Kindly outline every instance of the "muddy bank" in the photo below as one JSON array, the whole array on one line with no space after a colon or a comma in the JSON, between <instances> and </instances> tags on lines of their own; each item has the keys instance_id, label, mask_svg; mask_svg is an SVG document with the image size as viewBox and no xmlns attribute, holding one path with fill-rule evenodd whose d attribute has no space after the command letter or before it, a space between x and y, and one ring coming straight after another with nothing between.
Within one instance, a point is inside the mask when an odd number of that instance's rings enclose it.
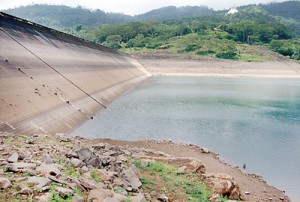
<instances>
[{"instance_id":1,"label":"muddy bank","mask_svg":"<svg viewBox=\"0 0 300 202\"><path fill-rule=\"evenodd\" d=\"M29 134L40 132L45 133L52 133L68 131L94 116L97 111L103 109L118 96L131 89L142 80L149 76L148 72L133 58L102 46L29 22L15 17L0 13L1 22L0 39L0 105L1 109L0 120L0 130L18 132Z\"/></svg>"}]
</instances>

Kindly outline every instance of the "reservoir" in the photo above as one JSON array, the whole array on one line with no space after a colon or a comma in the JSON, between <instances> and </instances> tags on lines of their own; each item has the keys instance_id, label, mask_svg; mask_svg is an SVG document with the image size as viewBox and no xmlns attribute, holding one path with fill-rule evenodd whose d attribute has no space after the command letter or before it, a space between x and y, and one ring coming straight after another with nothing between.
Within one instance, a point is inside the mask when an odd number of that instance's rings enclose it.
<instances>
[{"instance_id":1,"label":"reservoir","mask_svg":"<svg viewBox=\"0 0 300 202\"><path fill-rule=\"evenodd\" d=\"M300 198L300 79L266 78L236 78L202 77L155 76L146 80L139 86L110 105L106 110L102 110L97 116L73 132L73 134L86 137L105 138L128 140L159 139L158 140L170 139L176 142L190 142L199 146L209 148L212 152L220 153L220 157L227 162L240 167L244 164L248 166L246 172L261 175L269 184L286 191L287 195L294 201Z\"/></svg>"}]
</instances>

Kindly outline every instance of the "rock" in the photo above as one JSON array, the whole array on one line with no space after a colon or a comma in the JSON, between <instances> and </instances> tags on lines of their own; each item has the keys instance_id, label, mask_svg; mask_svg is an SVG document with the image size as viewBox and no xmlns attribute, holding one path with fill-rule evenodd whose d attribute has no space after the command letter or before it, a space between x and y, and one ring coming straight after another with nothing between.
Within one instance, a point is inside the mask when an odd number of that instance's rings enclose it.
<instances>
[{"instance_id":1,"label":"rock","mask_svg":"<svg viewBox=\"0 0 300 202\"><path fill-rule=\"evenodd\" d=\"M30 188L26 187L25 187L21 189L19 193L21 194L28 195L32 194L33 192Z\"/></svg>"},{"instance_id":2,"label":"rock","mask_svg":"<svg viewBox=\"0 0 300 202\"><path fill-rule=\"evenodd\" d=\"M77 180L79 181L81 186L82 186L86 189L89 190L101 188L103 187L103 184L101 183L97 183L93 180L89 180L79 179Z\"/></svg>"},{"instance_id":3,"label":"rock","mask_svg":"<svg viewBox=\"0 0 300 202\"><path fill-rule=\"evenodd\" d=\"M92 151L87 148L82 148L77 151L76 152L80 160L85 161L87 159L92 158L90 157L94 156Z\"/></svg>"},{"instance_id":4,"label":"rock","mask_svg":"<svg viewBox=\"0 0 300 202\"><path fill-rule=\"evenodd\" d=\"M59 170L57 165L55 164L44 164L40 165L40 166L36 168L36 172L37 171L42 174L45 175L49 174L55 176L59 175L60 173L61 175L61 171Z\"/></svg>"},{"instance_id":5,"label":"rock","mask_svg":"<svg viewBox=\"0 0 300 202\"><path fill-rule=\"evenodd\" d=\"M71 140L69 136L65 134L61 133L58 133L54 136L62 142L70 142Z\"/></svg>"},{"instance_id":6,"label":"rock","mask_svg":"<svg viewBox=\"0 0 300 202\"><path fill-rule=\"evenodd\" d=\"M42 158L42 162L46 164L53 164L54 162L54 161L50 155L48 154L46 152Z\"/></svg>"},{"instance_id":7,"label":"rock","mask_svg":"<svg viewBox=\"0 0 300 202\"><path fill-rule=\"evenodd\" d=\"M11 171L17 171L19 169L34 169L36 168L36 164L32 163L26 163L21 162L17 163L13 163L8 166L9 171L11 168Z\"/></svg>"},{"instance_id":8,"label":"rock","mask_svg":"<svg viewBox=\"0 0 300 202\"><path fill-rule=\"evenodd\" d=\"M230 199L234 200L238 200L242 199L242 195L239 188L238 184L236 182L231 176L222 174L213 174L209 175L206 175L206 177L204 181L207 186L211 188L213 192L218 194L220 195L227 196L229 200Z\"/></svg>"},{"instance_id":9,"label":"rock","mask_svg":"<svg viewBox=\"0 0 300 202\"><path fill-rule=\"evenodd\" d=\"M50 175L47 175L48 179L52 180L54 182L61 184L66 184L68 183L55 177Z\"/></svg>"},{"instance_id":10,"label":"rock","mask_svg":"<svg viewBox=\"0 0 300 202\"><path fill-rule=\"evenodd\" d=\"M121 175L122 176L122 180L125 186L125 189L128 191L138 191L139 187L143 186L139 179L140 178L140 174L136 167L133 165L131 165L128 169L124 170Z\"/></svg>"},{"instance_id":11,"label":"rock","mask_svg":"<svg viewBox=\"0 0 300 202\"><path fill-rule=\"evenodd\" d=\"M38 188L41 188L50 184L51 181L47 178L43 177L29 177L27 181L28 184L32 186L34 186Z\"/></svg>"},{"instance_id":12,"label":"rock","mask_svg":"<svg viewBox=\"0 0 300 202\"><path fill-rule=\"evenodd\" d=\"M250 195L250 192L246 191L243 193L246 195Z\"/></svg>"},{"instance_id":13,"label":"rock","mask_svg":"<svg viewBox=\"0 0 300 202\"><path fill-rule=\"evenodd\" d=\"M73 198L71 202L84 202L84 198L79 195L75 193Z\"/></svg>"},{"instance_id":14,"label":"rock","mask_svg":"<svg viewBox=\"0 0 300 202\"><path fill-rule=\"evenodd\" d=\"M6 189L12 186L12 185L9 179L1 177L0 178L0 189Z\"/></svg>"},{"instance_id":15,"label":"rock","mask_svg":"<svg viewBox=\"0 0 300 202\"><path fill-rule=\"evenodd\" d=\"M40 196L35 196L34 198L36 202L48 202L52 197L53 196L52 193L49 192L45 194Z\"/></svg>"},{"instance_id":16,"label":"rock","mask_svg":"<svg viewBox=\"0 0 300 202\"><path fill-rule=\"evenodd\" d=\"M221 198L219 194L213 194L209 199L210 202L221 202Z\"/></svg>"},{"instance_id":17,"label":"rock","mask_svg":"<svg viewBox=\"0 0 300 202\"><path fill-rule=\"evenodd\" d=\"M105 198L111 197L114 195L108 190L106 190L102 188L97 188L99 189L94 189L90 191L88 197L88 201L95 202L103 202Z\"/></svg>"},{"instance_id":18,"label":"rock","mask_svg":"<svg viewBox=\"0 0 300 202\"><path fill-rule=\"evenodd\" d=\"M72 158L71 162L74 166L76 168L81 168L85 165L80 159Z\"/></svg>"},{"instance_id":19,"label":"rock","mask_svg":"<svg viewBox=\"0 0 300 202\"><path fill-rule=\"evenodd\" d=\"M176 173L181 174L196 173L203 174L205 173L205 169L204 164L200 161L196 159L190 158L178 158L174 160L170 160L171 163L174 163L178 165L183 165L185 166L181 166Z\"/></svg>"},{"instance_id":20,"label":"rock","mask_svg":"<svg viewBox=\"0 0 300 202\"><path fill-rule=\"evenodd\" d=\"M113 197L111 197L115 200L113 201L120 201L120 202L128 200L127 199L127 197L126 196L119 193L113 193Z\"/></svg>"},{"instance_id":21,"label":"rock","mask_svg":"<svg viewBox=\"0 0 300 202\"><path fill-rule=\"evenodd\" d=\"M207 153L206 154L210 153L209 149L205 148L202 148L203 153Z\"/></svg>"},{"instance_id":22,"label":"rock","mask_svg":"<svg viewBox=\"0 0 300 202\"><path fill-rule=\"evenodd\" d=\"M58 194L63 198L65 198L69 196L72 196L74 194L73 190L61 187L58 187L55 189Z\"/></svg>"},{"instance_id":23,"label":"rock","mask_svg":"<svg viewBox=\"0 0 300 202\"><path fill-rule=\"evenodd\" d=\"M15 182L19 182L24 181L28 179L28 177L19 177L21 178L17 178L15 181Z\"/></svg>"},{"instance_id":24,"label":"rock","mask_svg":"<svg viewBox=\"0 0 300 202\"><path fill-rule=\"evenodd\" d=\"M163 194L161 194L156 198L160 201L167 202L169 201L168 197Z\"/></svg>"},{"instance_id":25,"label":"rock","mask_svg":"<svg viewBox=\"0 0 300 202\"><path fill-rule=\"evenodd\" d=\"M93 148L93 149L97 151L99 151L105 149L105 147L106 147L104 143L100 143L91 147Z\"/></svg>"},{"instance_id":26,"label":"rock","mask_svg":"<svg viewBox=\"0 0 300 202\"><path fill-rule=\"evenodd\" d=\"M87 165L87 166L91 166L95 168L98 168L102 166L102 162L100 158L95 156L96 157L92 157L90 158L85 160L85 161Z\"/></svg>"},{"instance_id":27,"label":"rock","mask_svg":"<svg viewBox=\"0 0 300 202\"><path fill-rule=\"evenodd\" d=\"M13 163L18 162L19 154L17 152L13 152L8 158L7 160L9 163Z\"/></svg>"},{"instance_id":28,"label":"rock","mask_svg":"<svg viewBox=\"0 0 300 202\"><path fill-rule=\"evenodd\" d=\"M140 193L135 196L130 198L132 202L146 202L146 200L143 194L141 193Z\"/></svg>"}]
</instances>

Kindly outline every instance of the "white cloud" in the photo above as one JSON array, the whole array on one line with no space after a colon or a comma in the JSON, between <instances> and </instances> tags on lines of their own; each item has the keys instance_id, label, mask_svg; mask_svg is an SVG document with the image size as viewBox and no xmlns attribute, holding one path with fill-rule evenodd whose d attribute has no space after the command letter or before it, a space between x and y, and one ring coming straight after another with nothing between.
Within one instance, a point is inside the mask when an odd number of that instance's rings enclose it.
<instances>
[{"instance_id":1,"label":"white cloud","mask_svg":"<svg viewBox=\"0 0 300 202\"><path fill-rule=\"evenodd\" d=\"M234 5L239 6L243 5L265 3L274 2L274 0L8 0L0 0L0 10L17 7L23 5L28 5L33 3L46 4L65 5L75 7L79 5L91 9L100 9L106 12L116 12L128 14L133 15L137 14L144 13L151 10L166 6L174 5L175 6L183 6L190 5L194 6L205 5L211 8L219 10L222 9L228 9ZM283 0L277 0L278 2Z\"/></svg>"}]
</instances>

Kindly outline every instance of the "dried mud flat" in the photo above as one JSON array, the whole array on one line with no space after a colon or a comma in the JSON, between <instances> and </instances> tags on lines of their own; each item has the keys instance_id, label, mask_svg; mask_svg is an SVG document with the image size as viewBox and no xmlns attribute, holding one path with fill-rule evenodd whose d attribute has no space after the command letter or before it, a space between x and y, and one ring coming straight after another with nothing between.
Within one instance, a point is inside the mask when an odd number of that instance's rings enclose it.
<instances>
[{"instance_id":1,"label":"dried mud flat","mask_svg":"<svg viewBox=\"0 0 300 202\"><path fill-rule=\"evenodd\" d=\"M64 200L73 201L192 201L187 190L183 189L184 183L189 179L187 186L194 188L191 182L207 184L211 191L208 197L211 202L232 200L255 201L289 201L288 197L281 191L269 185L259 176L244 173L228 164L221 161L216 154L192 144L178 144L171 141L157 141L153 140L137 141L122 141L107 139L90 139L60 134L53 136L42 134L27 136L5 133L0 133L0 201L60 201ZM166 187L161 187L161 183L170 181L170 179L180 177L180 183L170 189ZM157 167L150 176L147 169L159 162L164 163L162 167ZM168 176L170 171L157 175L165 167L170 165L175 175ZM226 200L220 198L220 194L227 196ZM149 176L155 177L153 181L148 179Z\"/></svg>"}]
</instances>

